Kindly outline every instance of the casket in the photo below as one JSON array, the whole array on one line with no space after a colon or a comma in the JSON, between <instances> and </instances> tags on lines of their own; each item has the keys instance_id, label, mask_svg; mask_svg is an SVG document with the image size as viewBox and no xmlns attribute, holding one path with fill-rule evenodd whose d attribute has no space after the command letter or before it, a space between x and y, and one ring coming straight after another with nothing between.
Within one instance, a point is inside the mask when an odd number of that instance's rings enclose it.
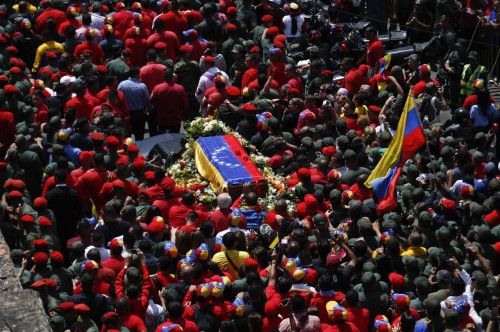
<instances>
[{"instance_id":1,"label":"casket","mask_svg":"<svg viewBox=\"0 0 500 332\"><path fill-rule=\"evenodd\" d=\"M254 191L260 196L264 195L267 190L267 184L263 175L248 155L246 151L235 136L230 134L223 136L218 136L202 137L197 140L194 147L195 163L199 174L209 182L212 188L216 193L227 192L234 198L240 195L244 184L249 183Z\"/></svg>"}]
</instances>

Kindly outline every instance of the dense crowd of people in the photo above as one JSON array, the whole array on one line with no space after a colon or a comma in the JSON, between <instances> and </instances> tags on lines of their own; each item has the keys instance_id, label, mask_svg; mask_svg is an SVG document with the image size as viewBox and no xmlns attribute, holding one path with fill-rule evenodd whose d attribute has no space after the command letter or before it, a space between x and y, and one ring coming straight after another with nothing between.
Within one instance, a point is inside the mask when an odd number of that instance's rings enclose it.
<instances>
[{"instance_id":1,"label":"dense crowd of people","mask_svg":"<svg viewBox=\"0 0 500 332\"><path fill-rule=\"evenodd\" d=\"M488 51L498 57L500 29L500 0L335 0L327 1L205 0L119 1L57 0L27 1L7 0L0 3L0 225L22 286L38 291L53 331L210 331L498 331L500 284L500 114L489 92L496 63L481 63ZM140 154L136 142L162 133L182 133L182 124L200 116L219 118L265 156L274 172L286 177L286 192L294 197L292 208L279 196L272 209L263 208L252 184L244 184L240 197L219 193L216 208L200 203L195 191L208 183L182 187L160 164ZM382 210L366 179L391 144L408 96L415 97L427 142L405 165L396 188L397 207ZM377 36L396 25L406 30L408 43L426 42L423 49L402 58L387 56L389 45ZM344 32L348 23L364 19L371 23L361 31ZM356 33L356 44L347 41Z\"/></svg>"}]
</instances>

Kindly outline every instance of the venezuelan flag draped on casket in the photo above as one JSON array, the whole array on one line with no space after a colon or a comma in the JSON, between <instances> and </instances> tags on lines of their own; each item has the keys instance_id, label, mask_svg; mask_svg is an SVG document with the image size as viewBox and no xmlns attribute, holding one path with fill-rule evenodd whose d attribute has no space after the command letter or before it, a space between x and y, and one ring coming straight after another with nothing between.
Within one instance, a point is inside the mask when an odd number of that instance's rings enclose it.
<instances>
[{"instance_id":1,"label":"venezuelan flag draped on casket","mask_svg":"<svg viewBox=\"0 0 500 332\"><path fill-rule=\"evenodd\" d=\"M224 136L218 136L202 137L197 140L195 144L195 164L200 175L209 181L213 190L218 193L223 192L227 192L232 195L236 195L240 192L244 183L253 183L254 189L257 193L265 191L266 182L264 177L260 171L253 162L237 138L232 135L226 135Z\"/></svg>"}]
</instances>

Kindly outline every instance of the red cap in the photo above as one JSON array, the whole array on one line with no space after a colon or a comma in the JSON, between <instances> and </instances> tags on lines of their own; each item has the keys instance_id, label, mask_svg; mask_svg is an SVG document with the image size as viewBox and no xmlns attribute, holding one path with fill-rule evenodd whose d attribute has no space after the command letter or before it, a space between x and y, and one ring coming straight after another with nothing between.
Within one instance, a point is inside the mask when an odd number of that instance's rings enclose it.
<instances>
[{"instance_id":1,"label":"red cap","mask_svg":"<svg viewBox=\"0 0 500 332\"><path fill-rule=\"evenodd\" d=\"M329 182L337 181L339 180L341 175L340 172L336 171L337 170L332 170L327 174L327 178Z\"/></svg>"},{"instance_id":2,"label":"red cap","mask_svg":"<svg viewBox=\"0 0 500 332\"><path fill-rule=\"evenodd\" d=\"M49 257L47 253L43 252L36 252L33 256L33 260L35 264L39 264L44 265L42 264L47 264Z\"/></svg>"},{"instance_id":3,"label":"red cap","mask_svg":"<svg viewBox=\"0 0 500 332\"><path fill-rule=\"evenodd\" d=\"M11 45L7 47L6 46L6 51L12 54L16 54L18 51L18 50L15 46Z\"/></svg>"},{"instance_id":4,"label":"red cap","mask_svg":"<svg viewBox=\"0 0 500 332\"><path fill-rule=\"evenodd\" d=\"M74 310L75 304L75 303L67 301L59 304L58 306L61 311L70 311Z\"/></svg>"},{"instance_id":5,"label":"red cap","mask_svg":"<svg viewBox=\"0 0 500 332\"><path fill-rule=\"evenodd\" d=\"M115 239L112 239L109 246L111 250L116 249L121 249L123 248L122 244L119 240Z\"/></svg>"},{"instance_id":6,"label":"red cap","mask_svg":"<svg viewBox=\"0 0 500 332\"><path fill-rule=\"evenodd\" d=\"M127 152L132 153L139 153L139 149L138 146L132 143L133 144L129 144L127 148Z\"/></svg>"},{"instance_id":7,"label":"red cap","mask_svg":"<svg viewBox=\"0 0 500 332\"><path fill-rule=\"evenodd\" d=\"M93 131L90 135L91 140L98 141L104 141L105 137L104 137L103 133L95 131Z\"/></svg>"},{"instance_id":8,"label":"red cap","mask_svg":"<svg viewBox=\"0 0 500 332\"><path fill-rule=\"evenodd\" d=\"M171 3L167 0L162 0L160 4L161 7L164 8L168 8L170 4Z\"/></svg>"},{"instance_id":9,"label":"red cap","mask_svg":"<svg viewBox=\"0 0 500 332\"><path fill-rule=\"evenodd\" d=\"M238 87L234 86L231 86L226 88L226 93L231 97L237 97L241 95L241 91Z\"/></svg>"},{"instance_id":10,"label":"red cap","mask_svg":"<svg viewBox=\"0 0 500 332\"><path fill-rule=\"evenodd\" d=\"M13 67L9 69L9 71L12 75L13 74L17 75L22 73L22 72L21 68L17 67Z\"/></svg>"},{"instance_id":11,"label":"red cap","mask_svg":"<svg viewBox=\"0 0 500 332\"><path fill-rule=\"evenodd\" d=\"M147 227L147 232L153 234L155 234L163 232L164 228L164 221L162 217L154 217Z\"/></svg>"},{"instance_id":12,"label":"red cap","mask_svg":"<svg viewBox=\"0 0 500 332\"><path fill-rule=\"evenodd\" d=\"M34 201L34 207L37 208L46 208L48 204L47 200L43 197L36 197Z\"/></svg>"},{"instance_id":13,"label":"red cap","mask_svg":"<svg viewBox=\"0 0 500 332\"><path fill-rule=\"evenodd\" d=\"M35 222L35 218L31 215L27 214L25 214L20 217L20 221L23 223L33 223Z\"/></svg>"},{"instance_id":14,"label":"red cap","mask_svg":"<svg viewBox=\"0 0 500 332\"><path fill-rule=\"evenodd\" d=\"M237 8L233 6L229 6L226 11L227 15L232 16L237 14Z\"/></svg>"},{"instance_id":15,"label":"red cap","mask_svg":"<svg viewBox=\"0 0 500 332\"><path fill-rule=\"evenodd\" d=\"M311 179L311 173L310 169L302 167L297 172L298 177L301 181L305 180L307 181Z\"/></svg>"},{"instance_id":16,"label":"red cap","mask_svg":"<svg viewBox=\"0 0 500 332\"><path fill-rule=\"evenodd\" d=\"M122 2L117 2L115 5L115 10L120 10L125 8L125 4Z\"/></svg>"},{"instance_id":17,"label":"red cap","mask_svg":"<svg viewBox=\"0 0 500 332\"><path fill-rule=\"evenodd\" d=\"M272 22L273 20L273 16L268 14L264 15L261 19L262 22Z\"/></svg>"},{"instance_id":18,"label":"red cap","mask_svg":"<svg viewBox=\"0 0 500 332\"><path fill-rule=\"evenodd\" d=\"M50 258L51 262L56 262L63 263L64 261L64 257L62 253L58 251L52 251L50 254Z\"/></svg>"},{"instance_id":19,"label":"red cap","mask_svg":"<svg viewBox=\"0 0 500 332\"><path fill-rule=\"evenodd\" d=\"M268 165L272 168L274 169L279 168L282 166L283 166L283 158L281 155L275 154L277 155L273 155L268 161Z\"/></svg>"},{"instance_id":20,"label":"red cap","mask_svg":"<svg viewBox=\"0 0 500 332\"><path fill-rule=\"evenodd\" d=\"M211 63L212 64L216 63L215 62L215 58L212 56L208 56L210 55L204 57L204 62L207 64Z\"/></svg>"},{"instance_id":21,"label":"red cap","mask_svg":"<svg viewBox=\"0 0 500 332\"><path fill-rule=\"evenodd\" d=\"M278 40L275 39L274 42L274 47L278 48L282 48L286 46L285 45L282 41Z\"/></svg>"},{"instance_id":22,"label":"red cap","mask_svg":"<svg viewBox=\"0 0 500 332\"><path fill-rule=\"evenodd\" d=\"M40 239L34 239L32 242L33 247L38 249L43 248L48 246L48 244L47 240L39 238Z\"/></svg>"},{"instance_id":23,"label":"red cap","mask_svg":"<svg viewBox=\"0 0 500 332\"><path fill-rule=\"evenodd\" d=\"M460 193L463 199L464 198L470 197L474 195L474 189L473 187L469 185L465 185L460 189Z\"/></svg>"},{"instance_id":24,"label":"red cap","mask_svg":"<svg viewBox=\"0 0 500 332\"><path fill-rule=\"evenodd\" d=\"M180 46L179 50L180 52L185 54L189 53L193 50L193 46L189 44L185 44L181 46Z\"/></svg>"},{"instance_id":25,"label":"red cap","mask_svg":"<svg viewBox=\"0 0 500 332\"><path fill-rule=\"evenodd\" d=\"M44 216L41 216L38 221L39 225L40 226L47 227L51 227L52 225L52 223L50 219Z\"/></svg>"},{"instance_id":26,"label":"red cap","mask_svg":"<svg viewBox=\"0 0 500 332\"><path fill-rule=\"evenodd\" d=\"M122 180L118 179L117 179L112 182L113 189L114 188L120 188L125 189L125 184Z\"/></svg>"},{"instance_id":27,"label":"red cap","mask_svg":"<svg viewBox=\"0 0 500 332\"><path fill-rule=\"evenodd\" d=\"M440 204L443 208L445 211L450 212L454 211L455 207L456 207L456 203L454 200L446 198L441 198L440 203Z\"/></svg>"},{"instance_id":28,"label":"red cap","mask_svg":"<svg viewBox=\"0 0 500 332\"><path fill-rule=\"evenodd\" d=\"M106 139L106 145L115 146L119 146L120 144L120 142L117 137L113 136L108 136Z\"/></svg>"},{"instance_id":29,"label":"red cap","mask_svg":"<svg viewBox=\"0 0 500 332\"><path fill-rule=\"evenodd\" d=\"M300 95L300 90L296 88L292 87L290 87L287 91L288 94L293 96L297 96Z\"/></svg>"},{"instance_id":30,"label":"red cap","mask_svg":"<svg viewBox=\"0 0 500 332\"><path fill-rule=\"evenodd\" d=\"M297 214L300 219L305 218L307 215L307 207L305 203L304 202L300 202L296 204L296 210Z\"/></svg>"},{"instance_id":31,"label":"red cap","mask_svg":"<svg viewBox=\"0 0 500 332\"><path fill-rule=\"evenodd\" d=\"M319 208L319 204L316 198L311 194L306 194L304 197L304 202L306 205L307 210L309 214L316 212Z\"/></svg>"},{"instance_id":32,"label":"red cap","mask_svg":"<svg viewBox=\"0 0 500 332\"><path fill-rule=\"evenodd\" d=\"M74 310L78 313L86 313L90 312L90 308L85 304L83 303L79 303L81 304L77 304L74 306Z\"/></svg>"},{"instance_id":33,"label":"red cap","mask_svg":"<svg viewBox=\"0 0 500 332\"><path fill-rule=\"evenodd\" d=\"M430 66L427 64L423 64L419 67L419 71L422 72L430 72L431 70Z\"/></svg>"},{"instance_id":34,"label":"red cap","mask_svg":"<svg viewBox=\"0 0 500 332\"><path fill-rule=\"evenodd\" d=\"M342 260L345 256L345 251L341 250L342 251L335 252L331 252L327 255L326 262L326 266L330 268L336 267L340 264Z\"/></svg>"},{"instance_id":35,"label":"red cap","mask_svg":"<svg viewBox=\"0 0 500 332\"><path fill-rule=\"evenodd\" d=\"M405 286L405 281L404 276L401 275L395 272L391 272L388 276L388 278L394 291L396 292L404 290Z\"/></svg>"},{"instance_id":36,"label":"red cap","mask_svg":"<svg viewBox=\"0 0 500 332\"><path fill-rule=\"evenodd\" d=\"M144 178L147 180L154 180L155 176L155 173L152 171L146 171L144 174Z\"/></svg>"},{"instance_id":37,"label":"red cap","mask_svg":"<svg viewBox=\"0 0 500 332\"><path fill-rule=\"evenodd\" d=\"M321 151L322 154L327 157L331 157L332 155L336 153L336 148L333 146L326 146L322 148Z\"/></svg>"},{"instance_id":38,"label":"red cap","mask_svg":"<svg viewBox=\"0 0 500 332\"><path fill-rule=\"evenodd\" d=\"M233 23L229 23L225 25L225 29L229 32L236 32L237 30L237 29L236 25L232 24Z\"/></svg>"},{"instance_id":39,"label":"red cap","mask_svg":"<svg viewBox=\"0 0 500 332\"><path fill-rule=\"evenodd\" d=\"M141 10L142 8L142 7L141 3L137 2L135 2L131 5L131 9L134 10Z\"/></svg>"},{"instance_id":40,"label":"red cap","mask_svg":"<svg viewBox=\"0 0 500 332\"><path fill-rule=\"evenodd\" d=\"M246 103L242 105L241 108L244 112L253 113L257 111L257 109L254 105L249 103Z\"/></svg>"},{"instance_id":41,"label":"red cap","mask_svg":"<svg viewBox=\"0 0 500 332\"><path fill-rule=\"evenodd\" d=\"M279 29L277 28L279 27L273 26L269 28L268 28L266 32L266 36L270 36L273 37L278 34L279 34Z\"/></svg>"},{"instance_id":42,"label":"red cap","mask_svg":"<svg viewBox=\"0 0 500 332\"><path fill-rule=\"evenodd\" d=\"M24 190L25 188L25 184L23 180L17 179L13 179L11 183L12 187L19 190Z\"/></svg>"},{"instance_id":43,"label":"red cap","mask_svg":"<svg viewBox=\"0 0 500 332\"><path fill-rule=\"evenodd\" d=\"M259 266L258 262L254 259L250 257L248 257L244 260L244 264L245 268L252 270L257 270Z\"/></svg>"},{"instance_id":44,"label":"red cap","mask_svg":"<svg viewBox=\"0 0 500 332\"><path fill-rule=\"evenodd\" d=\"M141 158L137 158L133 160L132 165L133 169L136 171L141 171L145 166L145 160Z\"/></svg>"},{"instance_id":45,"label":"red cap","mask_svg":"<svg viewBox=\"0 0 500 332\"><path fill-rule=\"evenodd\" d=\"M6 84L3 89L4 89L5 93L19 93L19 89L14 85L10 84Z\"/></svg>"},{"instance_id":46,"label":"red cap","mask_svg":"<svg viewBox=\"0 0 500 332\"><path fill-rule=\"evenodd\" d=\"M6 195L10 198L15 199L21 199L23 196L23 194L17 190L13 190L11 191Z\"/></svg>"},{"instance_id":47,"label":"red cap","mask_svg":"<svg viewBox=\"0 0 500 332\"><path fill-rule=\"evenodd\" d=\"M105 321L111 319L118 318L119 316L116 312L112 311L108 312L106 312L102 317L103 321ZM112 330L107 329L108 332Z\"/></svg>"},{"instance_id":48,"label":"red cap","mask_svg":"<svg viewBox=\"0 0 500 332\"><path fill-rule=\"evenodd\" d=\"M175 189L176 184L175 180L171 177L166 177L162 179L160 186L161 186L163 190L167 190L172 191Z\"/></svg>"},{"instance_id":49,"label":"red cap","mask_svg":"<svg viewBox=\"0 0 500 332\"><path fill-rule=\"evenodd\" d=\"M97 67L96 68L99 73L103 74L108 72L108 69L103 65L97 65Z\"/></svg>"},{"instance_id":50,"label":"red cap","mask_svg":"<svg viewBox=\"0 0 500 332\"><path fill-rule=\"evenodd\" d=\"M35 289L39 288L47 286L46 285L46 283L42 280L44 279L36 281L37 282L32 283L30 287Z\"/></svg>"},{"instance_id":51,"label":"red cap","mask_svg":"<svg viewBox=\"0 0 500 332\"><path fill-rule=\"evenodd\" d=\"M92 161L93 155L94 155L93 151L82 151L79 156L79 159L80 163L88 162Z\"/></svg>"},{"instance_id":52,"label":"red cap","mask_svg":"<svg viewBox=\"0 0 500 332\"><path fill-rule=\"evenodd\" d=\"M252 54L259 54L260 52L260 48L258 46L254 46L248 51Z\"/></svg>"}]
</instances>

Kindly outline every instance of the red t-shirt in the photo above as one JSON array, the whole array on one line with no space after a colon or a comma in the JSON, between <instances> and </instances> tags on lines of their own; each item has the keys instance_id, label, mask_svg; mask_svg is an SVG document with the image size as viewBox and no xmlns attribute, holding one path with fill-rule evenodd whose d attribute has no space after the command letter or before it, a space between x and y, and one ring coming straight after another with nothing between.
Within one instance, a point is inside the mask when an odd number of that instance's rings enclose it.
<instances>
[{"instance_id":1,"label":"red t-shirt","mask_svg":"<svg viewBox=\"0 0 500 332\"><path fill-rule=\"evenodd\" d=\"M384 56L384 50L382 42L378 39L374 39L368 43L366 58L366 63L371 67L375 67L379 60L380 59Z\"/></svg>"},{"instance_id":2,"label":"red t-shirt","mask_svg":"<svg viewBox=\"0 0 500 332\"><path fill-rule=\"evenodd\" d=\"M165 82L156 86L152 91L151 102L153 106L157 109L156 118L157 123L161 125L170 125L181 124L183 113L188 109L188 98L185 89L181 85L171 82Z\"/></svg>"}]
</instances>

